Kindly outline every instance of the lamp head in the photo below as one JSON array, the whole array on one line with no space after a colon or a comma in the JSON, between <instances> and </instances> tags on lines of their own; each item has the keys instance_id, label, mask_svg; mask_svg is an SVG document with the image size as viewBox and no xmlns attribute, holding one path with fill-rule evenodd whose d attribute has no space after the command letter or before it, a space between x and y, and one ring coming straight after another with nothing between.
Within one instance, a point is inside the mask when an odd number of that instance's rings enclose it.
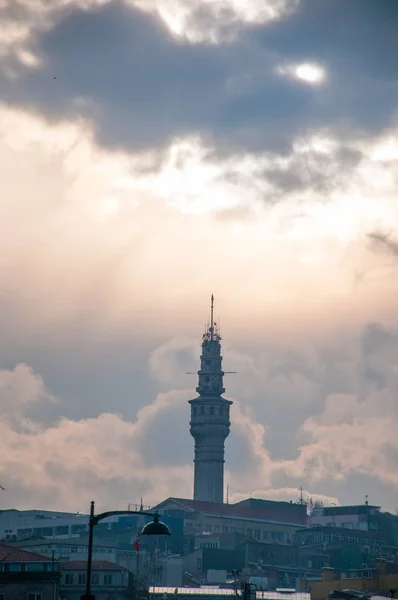
<instances>
[{"instance_id":1,"label":"lamp head","mask_svg":"<svg viewBox=\"0 0 398 600\"><path fill-rule=\"evenodd\" d=\"M159 520L159 516L157 512L154 515L154 519L150 522L145 525L141 531L141 535L170 535L171 533L169 527L164 523Z\"/></svg>"}]
</instances>

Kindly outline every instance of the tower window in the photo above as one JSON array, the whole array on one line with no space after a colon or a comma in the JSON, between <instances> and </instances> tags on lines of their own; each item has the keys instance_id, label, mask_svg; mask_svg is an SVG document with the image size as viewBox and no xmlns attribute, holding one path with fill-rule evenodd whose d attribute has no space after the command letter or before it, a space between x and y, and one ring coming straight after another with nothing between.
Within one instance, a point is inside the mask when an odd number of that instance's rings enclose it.
<instances>
[{"instance_id":1,"label":"tower window","mask_svg":"<svg viewBox=\"0 0 398 600\"><path fill-rule=\"evenodd\" d=\"M197 412L197 409L195 405L193 408L192 414L195 416Z\"/></svg>"},{"instance_id":2,"label":"tower window","mask_svg":"<svg viewBox=\"0 0 398 600\"><path fill-rule=\"evenodd\" d=\"M219 408L219 415L223 415L223 408L221 405Z\"/></svg>"},{"instance_id":3,"label":"tower window","mask_svg":"<svg viewBox=\"0 0 398 600\"><path fill-rule=\"evenodd\" d=\"M204 415L205 413L204 406L201 406L201 414Z\"/></svg>"},{"instance_id":4,"label":"tower window","mask_svg":"<svg viewBox=\"0 0 398 600\"><path fill-rule=\"evenodd\" d=\"M214 408L212 405L210 408L210 415L214 415Z\"/></svg>"}]
</instances>

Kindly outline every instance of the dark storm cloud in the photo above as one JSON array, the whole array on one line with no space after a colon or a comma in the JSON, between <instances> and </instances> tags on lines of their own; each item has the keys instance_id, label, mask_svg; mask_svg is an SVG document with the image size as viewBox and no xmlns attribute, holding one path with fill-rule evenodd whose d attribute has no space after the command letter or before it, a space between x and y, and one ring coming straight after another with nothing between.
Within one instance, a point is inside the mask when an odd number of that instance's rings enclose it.
<instances>
[{"instance_id":1,"label":"dark storm cloud","mask_svg":"<svg viewBox=\"0 0 398 600\"><path fill-rule=\"evenodd\" d=\"M265 149L288 150L294 135L314 127L332 127L341 133L376 131L388 126L396 106L398 41L396 31L398 6L391 0L379 5L369 1L353 2L303 0L299 10L280 21L262 26L244 26L234 43L193 45L172 37L161 23L137 10L114 3L93 12L74 10L55 27L36 41L46 61L40 71L19 67L20 80L3 82L3 98L13 103L36 109L50 119L82 114L93 119L100 143L131 148L152 148L166 145L174 136L199 133L210 136L227 152L244 149L259 150ZM313 87L277 73L277 66L289 62L299 63L305 61L320 62L329 73L328 84ZM281 188L301 185L300 176L293 173L288 180L282 177Z\"/></svg>"},{"instance_id":2,"label":"dark storm cloud","mask_svg":"<svg viewBox=\"0 0 398 600\"><path fill-rule=\"evenodd\" d=\"M266 28L257 28L252 35L262 47L272 49L289 60L302 62L317 61L327 67L330 84L318 98L318 102L313 106L317 118L334 125L339 125L342 130L357 127L365 131L387 127L396 109L398 86L396 75L398 64L398 4L393 0L377 3L370 0L325 0L321 2L314 0L301 0L301 9L291 17Z\"/></svg>"}]
</instances>

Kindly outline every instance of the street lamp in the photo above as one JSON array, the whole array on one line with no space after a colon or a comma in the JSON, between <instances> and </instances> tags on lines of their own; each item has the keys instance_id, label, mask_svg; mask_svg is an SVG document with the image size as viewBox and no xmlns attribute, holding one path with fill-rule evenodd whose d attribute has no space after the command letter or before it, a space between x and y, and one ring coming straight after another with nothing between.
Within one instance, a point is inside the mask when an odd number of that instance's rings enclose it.
<instances>
[{"instance_id":1,"label":"street lamp","mask_svg":"<svg viewBox=\"0 0 398 600\"><path fill-rule=\"evenodd\" d=\"M159 516L157 512L153 513L152 512L124 510L122 511L109 511L95 515L94 512L95 504L93 500L90 507L89 526L88 555L87 560L86 587L85 594L81 595L81 600L95 600L95 596L91 592L91 579L92 563L93 541L93 536L94 528L99 522L108 517L118 515L135 514L149 516L153 517L153 521L146 524L141 531L141 535L170 535L171 533L169 527L164 523L159 520Z\"/></svg>"}]
</instances>

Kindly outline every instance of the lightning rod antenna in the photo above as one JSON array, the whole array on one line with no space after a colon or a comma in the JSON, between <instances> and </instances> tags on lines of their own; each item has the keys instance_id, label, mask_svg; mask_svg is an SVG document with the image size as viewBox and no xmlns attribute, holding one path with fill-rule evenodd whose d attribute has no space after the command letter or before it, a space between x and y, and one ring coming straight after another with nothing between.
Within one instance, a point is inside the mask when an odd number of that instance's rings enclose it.
<instances>
[{"instance_id":1,"label":"lightning rod antenna","mask_svg":"<svg viewBox=\"0 0 398 600\"><path fill-rule=\"evenodd\" d=\"M214 325L214 296L212 293L211 300L211 325L210 327L211 341L213 341Z\"/></svg>"}]
</instances>

